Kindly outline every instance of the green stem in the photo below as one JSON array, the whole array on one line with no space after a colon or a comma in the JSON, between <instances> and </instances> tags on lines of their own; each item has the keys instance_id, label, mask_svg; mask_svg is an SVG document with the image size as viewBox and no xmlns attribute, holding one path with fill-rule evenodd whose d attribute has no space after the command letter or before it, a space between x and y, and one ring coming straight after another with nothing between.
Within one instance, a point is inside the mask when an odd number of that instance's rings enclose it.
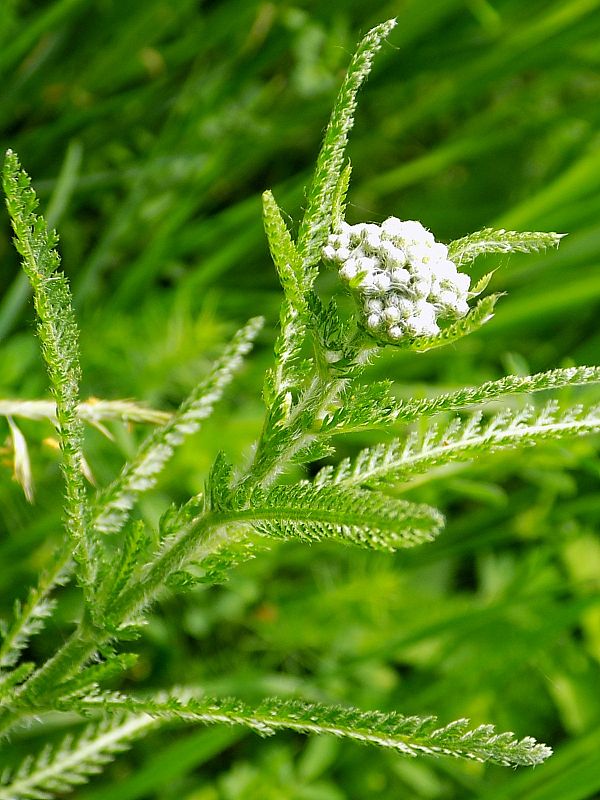
<instances>
[{"instance_id":1,"label":"green stem","mask_svg":"<svg viewBox=\"0 0 600 800\"><path fill-rule=\"evenodd\" d=\"M316 376L299 403L293 410L285 427L276 431L270 430L267 420L256 448L254 460L243 481L248 485L268 486L276 477L289 463L295 455L317 437L318 431L315 425L319 417L341 392L347 382L343 379L323 379Z\"/></svg>"},{"instance_id":2,"label":"green stem","mask_svg":"<svg viewBox=\"0 0 600 800\"><path fill-rule=\"evenodd\" d=\"M170 545L164 548L142 577L136 583L123 593L110 610L111 618L116 624L120 624L130 618L142 608L152 602L169 577L186 563L193 555L197 560L201 560L212 553L221 543L224 537L222 526L225 519L220 515L208 514L192 521ZM204 546L201 550L198 549L203 540ZM211 529L214 529L211 537Z\"/></svg>"},{"instance_id":3,"label":"green stem","mask_svg":"<svg viewBox=\"0 0 600 800\"><path fill-rule=\"evenodd\" d=\"M11 705L0 712L0 736L14 727L20 720L37 712L45 694L77 673L102 645L115 635L110 631L97 627L86 614L78 627L63 646L21 686L12 700ZM207 515L191 524L179 538L158 557L141 580L124 593L110 611L113 625L118 626L154 599L170 575L178 569L194 554L203 559L219 546L223 538L222 524L232 519ZM198 547L203 535L205 544L203 551L198 555ZM208 533L214 528L214 537Z\"/></svg>"}]
</instances>

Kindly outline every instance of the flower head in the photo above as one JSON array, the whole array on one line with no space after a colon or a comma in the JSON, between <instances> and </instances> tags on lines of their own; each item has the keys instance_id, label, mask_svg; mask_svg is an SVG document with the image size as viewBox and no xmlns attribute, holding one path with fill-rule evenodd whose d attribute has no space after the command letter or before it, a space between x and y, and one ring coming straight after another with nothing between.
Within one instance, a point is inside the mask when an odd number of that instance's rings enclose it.
<instances>
[{"instance_id":1,"label":"flower head","mask_svg":"<svg viewBox=\"0 0 600 800\"><path fill-rule=\"evenodd\" d=\"M338 233L332 234L323 250L323 259L337 266L341 278L356 300L364 327L374 337L389 343L397 343L404 339L422 336L434 336L440 332L439 320L464 316L470 310L467 302L470 279L468 275L458 272L456 265L448 257L448 248L435 240L434 236L418 221L404 221L391 216L380 225L364 223L353 225L343 223Z\"/></svg>"}]
</instances>

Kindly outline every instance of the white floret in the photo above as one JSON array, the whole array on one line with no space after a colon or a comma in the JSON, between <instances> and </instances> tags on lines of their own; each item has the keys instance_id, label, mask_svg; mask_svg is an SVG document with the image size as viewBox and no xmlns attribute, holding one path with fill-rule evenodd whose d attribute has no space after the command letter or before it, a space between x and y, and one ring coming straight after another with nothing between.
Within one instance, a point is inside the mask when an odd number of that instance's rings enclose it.
<instances>
[{"instance_id":1,"label":"white floret","mask_svg":"<svg viewBox=\"0 0 600 800\"><path fill-rule=\"evenodd\" d=\"M382 301L375 299L369 299L365 305L365 308L368 313L381 313L384 307Z\"/></svg>"},{"instance_id":2,"label":"white floret","mask_svg":"<svg viewBox=\"0 0 600 800\"><path fill-rule=\"evenodd\" d=\"M403 318L407 318L413 314L414 304L411 300L403 298L398 304L397 306Z\"/></svg>"},{"instance_id":3,"label":"white floret","mask_svg":"<svg viewBox=\"0 0 600 800\"><path fill-rule=\"evenodd\" d=\"M470 276L464 273L458 273L452 278L452 282L462 294L466 294L470 287Z\"/></svg>"},{"instance_id":4,"label":"white floret","mask_svg":"<svg viewBox=\"0 0 600 800\"><path fill-rule=\"evenodd\" d=\"M390 217L381 224L381 228L384 234L385 234L389 237L393 237L393 238L402 236L402 228L403 222L398 218L394 217Z\"/></svg>"},{"instance_id":5,"label":"white floret","mask_svg":"<svg viewBox=\"0 0 600 800\"><path fill-rule=\"evenodd\" d=\"M394 265L401 266L405 264L407 259L404 251L390 240L382 239L379 245L379 252L381 256L390 266Z\"/></svg>"},{"instance_id":6,"label":"white floret","mask_svg":"<svg viewBox=\"0 0 600 800\"><path fill-rule=\"evenodd\" d=\"M378 289L382 292L387 292L391 285L391 279L388 273L380 272L374 276L374 282Z\"/></svg>"},{"instance_id":7,"label":"white floret","mask_svg":"<svg viewBox=\"0 0 600 800\"><path fill-rule=\"evenodd\" d=\"M434 237L419 221L409 220L407 221L401 221L399 225L395 225L395 236L404 239L407 244L417 245L420 244L432 244L436 241Z\"/></svg>"},{"instance_id":8,"label":"white floret","mask_svg":"<svg viewBox=\"0 0 600 800\"><path fill-rule=\"evenodd\" d=\"M469 306L466 298L460 298L455 301L454 310L458 317L462 317L466 315L469 311Z\"/></svg>"},{"instance_id":9,"label":"white floret","mask_svg":"<svg viewBox=\"0 0 600 800\"><path fill-rule=\"evenodd\" d=\"M391 323L397 322L401 319L402 315L400 310L397 306L392 305L386 306L383 310L382 315L385 321Z\"/></svg>"},{"instance_id":10,"label":"white floret","mask_svg":"<svg viewBox=\"0 0 600 800\"><path fill-rule=\"evenodd\" d=\"M406 269L402 268L396 268L391 271L391 280L394 287L397 288L406 287L410 280L411 276L410 272Z\"/></svg>"},{"instance_id":11,"label":"white floret","mask_svg":"<svg viewBox=\"0 0 600 800\"><path fill-rule=\"evenodd\" d=\"M433 277L431 271L427 265L423 264L417 264L414 269L411 285L412 290L417 297L425 299L430 294L433 281Z\"/></svg>"},{"instance_id":12,"label":"white floret","mask_svg":"<svg viewBox=\"0 0 600 800\"><path fill-rule=\"evenodd\" d=\"M434 305L425 301L420 301L415 304L415 312L406 322L407 328L415 335L436 335L440 330L436 320L436 310Z\"/></svg>"},{"instance_id":13,"label":"white floret","mask_svg":"<svg viewBox=\"0 0 600 800\"><path fill-rule=\"evenodd\" d=\"M409 243L406 244L405 248L410 265L414 266L423 265L429 265L432 261L432 248L426 243L419 242L415 244Z\"/></svg>"},{"instance_id":14,"label":"white floret","mask_svg":"<svg viewBox=\"0 0 600 800\"><path fill-rule=\"evenodd\" d=\"M379 232L375 233L369 233L365 238L364 236L364 241L367 246L373 250L379 249L381 242L381 238Z\"/></svg>"},{"instance_id":15,"label":"white floret","mask_svg":"<svg viewBox=\"0 0 600 800\"><path fill-rule=\"evenodd\" d=\"M337 252L335 248L331 245L328 245L323 248L323 256L325 260L332 261L336 260Z\"/></svg>"},{"instance_id":16,"label":"white floret","mask_svg":"<svg viewBox=\"0 0 600 800\"><path fill-rule=\"evenodd\" d=\"M382 319L379 314L373 313L368 316L367 321L367 327L373 330L379 328L381 325Z\"/></svg>"},{"instance_id":17,"label":"white floret","mask_svg":"<svg viewBox=\"0 0 600 800\"><path fill-rule=\"evenodd\" d=\"M433 336L440 332L440 328L435 322L424 320L419 316L412 316L407 319L405 324L408 331L415 336Z\"/></svg>"},{"instance_id":18,"label":"white floret","mask_svg":"<svg viewBox=\"0 0 600 800\"><path fill-rule=\"evenodd\" d=\"M391 338L396 339L401 339L404 335L405 332L403 328L397 325L388 328L388 334Z\"/></svg>"},{"instance_id":19,"label":"white floret","mask_svg":"<svg viewBox=\"0 0 600 800\"><path fill-rule=\"evenodd\" d=\"M397 307L402 317L405 318L412 315L414 307L414 302L407 298L395 293L389 293L386 297L386 302L388 306Z\"/></svg>"},{"instance_id":20,"label":"white floret","mask_svg":"<svg viewBox=\"0 0 600 800\"><path fill-rule=\"evenodd\" d=\"M367 256L363 256L358 259L359 268L361 272L362 271L369 273L375 273L379 266L379 261L375 258Z\"/></svg>"},{"instance_id":21,"label":"white floret","mask_svg":"<svg viewBox=\"0 0 600 800\"><path fill-rule=\"evenodd\" d=\"M368 274L363 276L362 280L360 282L360 288L363 293L368 296L380 294L379 286L376 282L376 276L372 274Z\"/></svg>"},{"instance_id":22,"label":"white floret","mask_svg":"<svg viewBox=\"0 0 600 800\"><path fill-rule=\"evenodd\" d=\"M436 261L446 261L448 258L448 248L445 244L438 242L434 242L431 246L431 257Z\"/></svg>"},{"instance_id":23,"label":"white floret","mask_svg":"<svg viewBox=\"0 0 600 800\"><path fill-rule=\"evenodd\" d=\"M350 226L349 233L349 238L351 243L355 246L360 244L365 234L365 230L367 227L367 223L357 223L356 225Z\"/></svg>"},{"instance_id":24,"label":"white floret","mask_svg":"<svg viewBox=\"0 0 600 800\"><path fill-rule=\"evenodd\" d=\"M350 281L358 275L359 271L358 261L355 259L348 259L339 271L339 276L348 281Z\"/></svg>"},{"instance_id":25,"label":"white floret","mask_svg":"<svg viewBox=\"0 0 600 800\"><path fill-rule=\"evenodd\" d=\"M445 288L437 292L435 296L435 300L440 306L444 307L444 306L452 309L455 305L457 300L457 296L456 292L451 289Z\"/></svg>"}]
</instances>

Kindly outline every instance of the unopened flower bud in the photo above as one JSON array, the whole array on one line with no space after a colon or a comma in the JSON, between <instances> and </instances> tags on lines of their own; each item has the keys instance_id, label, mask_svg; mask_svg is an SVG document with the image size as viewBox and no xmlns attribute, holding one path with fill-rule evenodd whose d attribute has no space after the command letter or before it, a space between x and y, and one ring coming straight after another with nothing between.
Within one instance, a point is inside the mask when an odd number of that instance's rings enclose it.
<instances>
[{"instance_id":1,"label":"unopened flower bud","mask_svg":"<svg viewBox=\"0 0 600 800\"><path fill-rule=\"evenodd\" d=\"M420 222L412 220L404 221L391 216L380 225L361 223L352 226L342 223L338 233L331 236L323 250L323 259L339 265L339 274L357 301L364 325L374 336L382 341L398 342L406 338L437 335L440 331L439 319L462 317L468 313L467 293L470 285L470 277L459 272L454 262L449 259L447 246L435 241L434 237Z\"/></svg>"},{"instance_id":2,"label":"unopened flower bud","mask_svg":"<svg viewBox=\"0 0 600 800\"><path fill-rule=\"evenodd\" d=\"M356 277L359 271L358 262L356 259L348 259L345 263L340 270L339 273L342 278L349 281Z\"/></svg>"},{"instance_id":3,"label":"unopened flower bud","mask_svg":"<svg viewBox=\"0 0 600 800\"><path fill-rule=\"evenodd\" d=\"M385 307L382 313L383 318L388 322L392 323L397 322L401 319L401 312L397 306L390 305Z\"/></svg>"},{"instance_id":4,"label":"unopened flower bud","mask_svg":"<svg viewBox=\"0 0 600 800\"><path fill-rule=\"evenodd\" d=\"M377 329L381 324L382 320L380 314L373 313L368 316L367 321L367 326L371 329Z\"/></svg>"}]
</instances>

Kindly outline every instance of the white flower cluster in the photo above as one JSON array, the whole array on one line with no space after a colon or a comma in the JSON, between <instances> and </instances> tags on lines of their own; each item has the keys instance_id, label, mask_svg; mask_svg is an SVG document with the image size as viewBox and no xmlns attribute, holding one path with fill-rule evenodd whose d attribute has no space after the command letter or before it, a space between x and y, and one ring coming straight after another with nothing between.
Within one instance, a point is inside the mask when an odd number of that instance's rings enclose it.
<instances>
[{"instance_id":1,"label":"white flower cluster","mask_svg":"<svg viewBox=\"0 0 600 800\"><path fill-rule=\"evenodd\" d=\"M469 275L458 272L455 264L448 257L448 249L444 244L436 242L433 235L418 221L403 221L391 216L380 225L363 223L355 225L342 224L340 232L330 236L323 250L324 259L338 266L340 276L357 299L367 329L376 337L392 340L440 333L438 318L463 317L469 310L467 298L470 281Z\"/></svg>"}]
</instances>

